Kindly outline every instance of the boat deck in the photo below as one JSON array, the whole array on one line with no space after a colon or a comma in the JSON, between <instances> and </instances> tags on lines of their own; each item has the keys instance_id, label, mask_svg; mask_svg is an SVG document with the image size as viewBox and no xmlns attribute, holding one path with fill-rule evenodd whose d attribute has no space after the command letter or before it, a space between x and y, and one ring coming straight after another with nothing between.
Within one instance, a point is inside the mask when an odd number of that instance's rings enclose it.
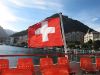
<instances>
[{"instance_id":1,"label":"boat deck","mask_svg":"<svg viewBox=\"0 0 100 75\"><path fill-rule=\"evenodd\" d=\"M93 74L94 73L89 73L87 74L83 73L83 72L80 68L79 63L73 62L70 63L70 64L72 72L73 72L77 73L74 75L85 75L83 74L88 75L100 75L100 72L97 71L97 72ZM39 68L39 65L38 65L34 67L36 68L35 69L36 75L42 75Z\"/></svg>"}]
</instances>

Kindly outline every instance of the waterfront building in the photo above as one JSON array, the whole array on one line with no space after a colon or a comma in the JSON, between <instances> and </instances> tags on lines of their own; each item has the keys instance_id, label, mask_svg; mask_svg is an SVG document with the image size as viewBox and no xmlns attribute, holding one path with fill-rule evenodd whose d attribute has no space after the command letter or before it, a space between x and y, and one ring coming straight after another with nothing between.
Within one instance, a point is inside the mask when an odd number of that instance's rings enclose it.
<instances>
[{"instance_id":1,"label":"waterfront building","mask_svg":"<svg viewBox=\"0 0 100 75\"><path fill-rule=\"evenodd\" d=\"M27 43L27 35L23 35L23 36L11 37L10 38L10 44L13 45L11 44L16 44Z\"/></svg>"},{"instance_id":2,"label":"waterfront building","mask_svg":"<svg viewBox=\"0 0 100 75\"><path fill-rule=\"evenodd\" d=\"M84 38L84 43L88 42L90 40L94 41L99 40L100 40L100 32L93 31L91 32L88 31L85 35Z\"/></svg>"},{"instance_id":3,"label":"waterfront building","mask_svg":"<svg viewBox=\"0 0 100 75\"><path fill-rule=\"evenodd\" d=\"M70 32L65 34L66 40L66 41L70 43L70 42L74 42L79 41L77 42L83 43L84 41L84 33L82 32L77 31L75 32ZM24 42L28 43L27 42L27 34L23 34L25 35L15 35L17 36L14 35L10 37L10 44L20 44Z\"/></svg>"},{"instance_id":4,"label":"waterfront building","mask_svg":"<svg viewBox=\"0 0 100 75\"><path fill-rule=\"evenodd\" d=\"M77 32L70 32L65 35L66 37L66 41L69 42L74 42L79 41L77 42L83 43L84 41L84 33L79 31L75 31Z\"/></svg>"},{"instance_id":5,"label":"waterfront building","mask_svg":"<svg viewBox=\"0 0 100 75\"><path fill-rule=\"evenodd\" d=\"M13 45L19 45L23 43L27 43L27 30L25 30L14 34L10 36L10 44Z\"/></svg>"}]
</instances>

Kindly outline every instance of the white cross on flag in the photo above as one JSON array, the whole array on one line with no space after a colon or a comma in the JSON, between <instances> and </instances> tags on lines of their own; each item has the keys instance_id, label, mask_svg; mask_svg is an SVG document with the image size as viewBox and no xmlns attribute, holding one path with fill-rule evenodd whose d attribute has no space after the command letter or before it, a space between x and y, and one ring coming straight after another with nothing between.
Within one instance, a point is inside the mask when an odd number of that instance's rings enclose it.
<instances>
[{"instance_id":1,"label":"white cross on flag","mask_svg":"<svg viewBox=\"0 0 100 75\"><path fill-rule=\"evenodd\" d=\"M63 46L63 41L61 32L60 23L60 19L58 18L51 18L47 20L45 20L43 21L34 25L29 27L28 32L28 46L30 47L41 48L46 47L59 46Z\"/></svg>"}]
</instances>

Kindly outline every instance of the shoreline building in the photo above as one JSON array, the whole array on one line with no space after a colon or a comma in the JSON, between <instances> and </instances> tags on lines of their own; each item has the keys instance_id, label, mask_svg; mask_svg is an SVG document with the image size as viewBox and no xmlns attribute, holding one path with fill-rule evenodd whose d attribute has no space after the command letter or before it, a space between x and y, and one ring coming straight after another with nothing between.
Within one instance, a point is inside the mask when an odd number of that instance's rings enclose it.
<instances>
[{"instance_id":1,"label":"shoreline building","mask_svg":"<svg viewBox=\"0 0 100 75\"><path fill-rule=\"evenodd\" d=\"M65 37L66 35L66 40L68 43L71 42L77 42L75 41L82 43L84 42L84 33L79 31L75 31L71 32L66 33Z\"/></svg>"},{"instance_id":2,"label":"shoreline building","mask_svg":"<svg viewBox=\"0 0 100 75\"><path fill-rule=\"evenodd\" d=\"M84 43L88 42L90 40L94 41L99 40L100 40L100 32L92 31L91 33L88 29L88 32L85 34L84 39Z\"/></svg>"},{"instance_id":3,"label":"shoreline building","mask_svg":"<svg viewBox=\"0 0 100 75\"><path fill-rule=\"evenodd\" d=\"M77 31L73 32L75 31L71 32L65 33L65 36L67 43L73 42L77 42L75 41L82 43L84 42L84 33L79 31ZM27 35L27 31L24 31L17 33L11 36L10 39L10 43L11 45L16 44L20 44L24 42L25 43L27 43L28 36ZM23 34L24 35L21 34L22 32Z\"/></svg>"},{"instance_id":4,"label":"shoreline building","mask_svg":"<svg viewBox=\"0 0 100 75\"><path fill-rule=\"evenodd\" d=\"M27 43L27 30L20 32L14 34L10 36L10 44L13 45L20 45L24 43Z\"/></svg>"}]
</instances>

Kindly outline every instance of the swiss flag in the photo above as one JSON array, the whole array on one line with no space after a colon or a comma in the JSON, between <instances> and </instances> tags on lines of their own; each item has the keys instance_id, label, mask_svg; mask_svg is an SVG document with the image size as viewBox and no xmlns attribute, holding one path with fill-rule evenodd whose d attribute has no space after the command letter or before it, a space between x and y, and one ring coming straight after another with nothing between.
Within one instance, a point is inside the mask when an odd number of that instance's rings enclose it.
<instances>
[{"instance_id":1,"label":"swiss flag","mask_svg":"<svg viewBox=\"0 0 100 75\"><path fill-rule=\"evenodd\" d=\"M47 47L58 46L63 46L63 41L61 31L60 22L60 18L52 18L45 20L34 25L29 27L28 32L28 47L39 48Z\"/></svg>"}]
</instances>

